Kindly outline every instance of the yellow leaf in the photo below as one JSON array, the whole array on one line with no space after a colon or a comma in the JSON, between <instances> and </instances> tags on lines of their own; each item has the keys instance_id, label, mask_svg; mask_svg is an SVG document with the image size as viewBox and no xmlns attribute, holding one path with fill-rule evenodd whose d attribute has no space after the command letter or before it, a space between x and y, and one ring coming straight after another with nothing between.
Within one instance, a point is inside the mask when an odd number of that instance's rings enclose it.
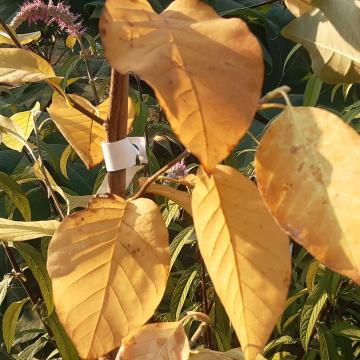
<instances>
[{"instance_id":1,"label":"yellow leaf","mask_svg":"<svg viewBox=\"0 0 360 360\"><path fill-rule=\"evenodd\" d=\"M253 360L261 352L269 337L278 318L281 314L286 300L290 276L290 255L288 238L278 227L263 203L255 185L248 179L231 167L218 165L212 176L208 176L201 167L198 172L198 178L192 196L192 205L195 228L201 253L217 293L225 308L242 346L246 359Z\"/></svg>"},{"instance_id":2,"label":"yellow leaf","mask_svg":"<svg viewBox=\"0 0 360 360\"><path fill-rule=\"evenodd\" d=\"M41 38L41 33L42 32L39 31L30 33L22 34L16 34L18 40L22 45L26 45ZM6 32L2 30L1 25L0 27L0 44L10 45L14 45L14 42Z\"/></svg>"},{"instance_id":3,"label":"yellow leaf","mask_svg":"<svg viewBox=\"0 0 360 360\"><path fill-rule=\"evenodd\" d=\"M287 108L271 125L261 142L256 158L256 171L259 190L265 202L280 226L322 263L333 270L351 278L360 285L360 243L358 239L360 232L360 223L358 216L360 209L360 168L353 162L360 157L360 137L354 130L334 114L321 109L309 107Z\"/></svg>"},{"instance_id":4,"label":"yellow leaf","mask_svg":"<svg viewBox=\"0 0 360 360\"><path fill-rule=\"evenodd\" d=\"M239 360L243 360L245 359L243 355L241 354L237 354L237 357L234 357L226 353L218 352L206 349L202 349L200 350L196 350L192 351L189 360Z\"/></svg>"},{"instance_id":5,"label":"yellow leaf","mask_svg":"<svg viewBox=\"0 0 360 360\"><path fill-rule=\"evenodd\" d=\"M50 243L47 267L53 283L54 301L59 318L76 347L82 359L95 359L105 354L121 344L121 339L134 329L143 324L152 316L164 293L168 277L170 260L168 244L168 233L160 212L155 203L148 199L138 199L130 202L114 196L114 198L93 198L88 208L67 217L61 224Z\"/></svg>"},{"instance_id":6,"label":"yellow leaf","mask_svg":"<svg viewBox=\"0 0 360 360\"><path fill-rule=\"evenodd\" d=\"M10 120L12 125L10 129L15 132L25 140L28 140L34 128L33 119L35 111L40 111L40 104L41 103L37 102L32 110L18 113L11 116ZM10 134L4 134L2 138L3 142L7 147L17 151L21 152L24 146L25 145Z\"/></svg>"},{"instance_id":7,"label":"yellow leaf","mask_svg":"<svg viewBox=\"0 0 360 360\"><path fill-rule=\"evenodd\" d=\"M360 21L360 12L358 2L351 0L345 2L336 0L313 0L313 2L319 9L306 14L301 17L294 20L282 30L282 34L287 38L302 44L308 50L312 60L312 66L315 73L325 82L333 84L340 83L351 83L360 81L360 33L358 30L358 25Z\"/></svg>"},{"instance_id":8,"label":"yellow leaf","mask_svg":"<svg viewBox=\"0 0 360 360\"><path fill-rule=\"evenodd\" d=\"M65 98L61 96L56 96L53 100L51 105L48 109L49 114L61 132L88 168L92 168L98 164L103 160L103 155L101 147L101 143L106 140L106 134L103 126L97 123L68 104ZM96 108L87 100L77 95L70 95L70 97L89 111L103 119L106 120L110 103L108 98ZM130 105L128 109L130 120L134 113L134 108L130 99L129 100Z\"/></svg>"},{"instance_id":9,"label":"yellow leaf","mask_svg":"<svg viewBox=\"0 0 360 360\"><path fill-rule=\"evenodd\" d=\"M26 222L9 220L4 218L0 218L0 239L4 241L22 241L34 239L45 236L52 236L59 225L59 222L55 220Z\"/></svg>"},{"instance_id":10,"label":"yellow leaf","mask_svg":"<svg viewBox=\"0 0 360 360\"><path fill-rule=\"evenodd\" d=\"M77 40L77 37L75 36L69 35L66 40L65 45L66 43L66 47L70 48L68 49L73 49L76 44Z\"/></svg>"},{"instance_id":11,"label":"yellow leaf","mask_svg":"<svg viewBox=\"0 0 360 360\"><path fill-rule=\"evenodd\" d=\"M190 215L192 215L191 202L191 195L187 192L178 190L170 186L156 184L152 183L146 190L147 193L152 193L158 195L163 196L173 201L179 205ZM148 179L146 178L139 178L139 184L142 185Z\"/></svg>"},{"instance_id":12,"label":"yellow leaf","mask_svg":"<svg viewBox=\"0 0 360 360\"><path fill-rule=\"evenodd\" d=\"M308 12L312 11L315 8L309 4L309 1L303 0L285 0L285 3L288 9L292 12L294 16L299 17Z\"/></svg>"},{"instance_id":13,"label":"yellow leaf","mask_svg":"<svg viewBox=\"0 0 360 360\"><path fill-rule=\"evenodd\" d=\"M261 49L255 37L241 19L223 19L209 6L199 0L179 0L172 2L162 14L157 15L146 0L130 1L107 0L100 27L107 57L114 68L122 73L135 72L154 88L158 99L168 118L174 131L185 146L198 157L205 168L211 170L230 153L250 126L257 108L263 80L263 59Z\"/></svg>"},{"instance_id":14,"label":"yellow leaf","mask_svg":"<svg viewBox=\"0 0 360 360\"><path fill-rule=\"evenodd\" d=\"M22 49L12 48L0 48L0 82L14 84L26 82L36 82L50 78L55 77L55 73L51 65L41 57L30 51Z\"/></svg>"},{"instance_id":15,"label":"yellow leaf","mask_svg":"<svg viewBox=\"0 0 360 360\"><path fill-rule=\"evenodd\" d=\"M147 324L135 330L123 340L121 350L120 348L121 360L156 360L154 359L163 360L188 360L190 349L187 337L181 322L164 322L162 323Z\"/></svg>"}]
</instances>

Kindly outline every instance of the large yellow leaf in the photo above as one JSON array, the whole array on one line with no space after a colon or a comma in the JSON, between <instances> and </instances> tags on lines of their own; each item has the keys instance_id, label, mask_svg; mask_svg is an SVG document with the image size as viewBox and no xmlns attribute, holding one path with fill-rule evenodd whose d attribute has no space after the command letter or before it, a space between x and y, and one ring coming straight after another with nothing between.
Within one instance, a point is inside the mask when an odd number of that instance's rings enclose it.
<instances>
[{"instance_id":1,"label":"large yellow leaf","mask_svg":"<svg viewBox=\"0 0 360 360\"><path fill-rule=\"evenodd\" d=\"M41 33L42 32L39 31L30 33L22 34L16 34L18 41L23 45L25 45L38 40L41 38ZM8 34L4 31L3 30L1 26L0 27L0 44L10 45L14 45L13 41Z\"/></svg>"},{"instance_id":2,"label":"large yellow leaf","mask_svg":"<svg viewBox=\"0 0 360 360\"><path fill-rule=\"evenodd\" d=\"M103 159L103 155L101 147L101 143L106 140L106 133L102 125L97 123L73 107L69 106L65 98L61 96L56 96L53 100L51 105L48 109L49 113L56 125L87 167L91 168L100 163ZM95 107L87 100L77 95L70 95L70 97L89 111L103 119L106 120L110 102L107 100ZM134 115L134 107L130 98L128 110L129 118L130 123Z\"/></svg>"},{"instance_id":3,"label":"large yellow leaf","mask_svg":"<svg viewBox=\"0 0 360 360\"><path fill-rule=\"evenodd\" d=\"M201 253L218 295L224 306L239 339L244 353L248 360L252 360L261 352L273 329L278 317L282 312L287 294L290 276L290 255L288 238L278 227L267 210L260 197L255 185L248 179L231 167L219 165L214 171L212 176L207 176L204 170L199 169L197 182L192 195L192 205L195 228Z\"/></svg>"},{"instance_id":4,"label":"large yellow leaf","mask_svg":"<svg viewBox=\"0 0 360 360\"><path fill-rule=\"evenodd\" d=\"M176 360L188 360L190 351L188 340L183 325L179 322L164 322L145 325L135 330L127 337L123 340L121 350L120 348L121 360Z\"/></svg>"},{"instance_id":5,"label":"large yellow leaf","mask_svg":"<svg viewBox=\"0 0 360 360\"><path fill-rule=\"evenodd\" d=\"M285 3L288 9L297 17L298 17L304 14L313 10L315 8L308 3L312 1L302 0L285 0Z\"/></svg>"},{"instance_id":6,"label":"large yellow leaf","mask_svg":"<svg viewBox=\"0 0 360 360\"><path fill-rule=\"evenodd\" d=\"M168 234L160 212L155 203L148 199L138 199L130 202L114 196L114 198L96 198L91 201L88 209L80 211L66 218L61 224L50 243L47 267L52 280L56 310L65 329L77 348L81 358L94 359L110 351L121 344L121 339L134 329L143 324L152 316L162 297L167 283L170 262L168 244Z\"/></svg>"},{"instance_id":7,"label":"large yellow leaf","mask_svg":"<svg viewBox=\"0 0 360 360\"><path fill-rule=\"evenodd\" d=\"M107 57L114 68L122 73L135 72L154 88L158 99L165 112L175 132L186 147L199 158L204 167L208 170L212 169L231 152L250 125L257 108L263 80L263 61L261 49L255 37L241 19L223 19L209 6L199 0L179 0L172 2L161 15L157 15L146 0L130 1L107 0L100 27Z\"/></svg>"},{"instance_id":8,"label":"large yellow leaf","mask_svg":"<svg viewBox=\"0 0 360 360\"><path fill-rule=\"evenodd\" d=\"M15 114L10 118L12 126L9 129L15 132L25 140L28 140L34 128L33 119L35 111L40 111L40 103L37 102L32 110L18 113ZM2 138L3 143L8 147L14 150L21 152L24 146L24 144L18 140L11 134L4 134Z\"/></svg>"},{"instance_id":9,"label":"large yellow leaf","mask_svg":"<svg viewBox=\"0 0 360 360\"><path fill-rule=\"evenodd\" d=\"M191 195L187 192L178 190L170 186L163 185L157 184L152 183L146 190L147 193L152 193L158 195L163 196L173 201L179 205L190 215L192 215L191 202ZM147 179L147 178L139 178L139 182L141 186Z\"/></svg>"},{"instance_id":10,"label":"large yellow leaf","mask_svg":"<svg viewBox=\"0 0 360 360\"><path fill-rule=\"evenodd\" d=\"M55 77L55 73L51 65L41 57L30 51L22 49L12 48L0 48L0 82L15 84L25 82L36 82L50 78Z\"/></svg>"},{"instance_id":11,"label":"large yellow leaf","mask_svg":"<svg viewBox=\"0 0 360 360\"><path fill-rule=\"evenodd\" d=\"M52 236L59 225L59 222L55 220L26 222L9 220L4 218L0 218L0 239L4 241L22 241L34 239L45 236Z\"/></svg>"},{"instance_id":12,"label":"large yellow leaf","mask_svg":"<svg viewBox=\"0 0 360 360\"><path fill-rule=\"evenodd\" d=\"M337 0L313 0L313 4L320 8L320 10L315 10L296 19L283 29L282 34L287 38L300 43L309 51L312 61L312 66L314 71L324 82L331 83L351 83L360 81L360 33L358 30L358 25L360 21L360 6L358 0L339 1Z\"/></svg>"},{"instance_id":13,"label":"large yellow leaf","mask_svg":"<svg viewBox=\"0 0 360 360\"><path fill-rule=\"evenodd\" d=\"M351 278L360 284L360 243L358 239L360 232L360 222L358 216L360 209L360 168L353 162L360 157L360 137L354 130L335 115L325 110L308 107L299 107L286 109L272 124L262 139L256 158L256 173L260 192L269 209L282 228L321 262L333 270Z\"/></svg>"}]
</instances>

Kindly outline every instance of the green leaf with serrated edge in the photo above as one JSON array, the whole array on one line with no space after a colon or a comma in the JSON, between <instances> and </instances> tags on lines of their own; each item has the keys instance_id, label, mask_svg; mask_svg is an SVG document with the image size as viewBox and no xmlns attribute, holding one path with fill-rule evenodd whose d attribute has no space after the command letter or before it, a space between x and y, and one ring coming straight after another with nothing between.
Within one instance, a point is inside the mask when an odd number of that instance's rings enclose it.
<instances>
[{"instance_id":1,"label":"green leaf with serrated edge","mask_svg":"<svg viewBox=\"0 0 360 360\"><path fill-rule=\"evenodd\" d=\"M2 281L0 283L0 307L5 298L10 285L13 278L13 276L9 274L5 274Z\"/></svg>"},{"instance_id":2,"label":"green leaf with serrated edge","mask_svg":"<svg viewBox=\"0 0 360 360\"><path fill-rule=\"evenodd\" d=\"M306 275L306 283L308 291L311 293L314 287L315 282L315 278L319 267L319 262L315 260L313 260L310 264L307 270Z\"/></svg>"},{"instance_id":3,"label":"green leaf with serrated edge","mask_svg":"<svg viewBox=\"0 0 360 360\"><path fill-rule=\"evenodd\" d=\"M48 316L52 313L54 309L54 305L51 280L49 276L46 268L46 264L40 252L38 251L32 246L24 242L14 243L15 248L21 255L30 269L40 288L44 301L46 305Z\"/></svg>"},{"instance_id":4,"label":"green leaf with serrated edge","mask_svg":"<svg viewBox=\"0 0 360 360\"><path fill-rule=\"evenodd\" d=\"M40 337L39 339L27 346L27 347L18 354L17 359L18 360L32 360L36 354L40 351L48 344L49 340L48 338L44 337Z\"/></svg>"},{"instance_id":5,"label":"green leaf with serrated edge","mask_svg":"<svg viewBox=\"0 0 360 360\"><path fill-rule=\"evenodd\" d=\"M308 346L315 327L316 323L321 312L328 298L327 293L320 286L316 286L307 299L305 303L301 314L300 323L300 339L304 349L306 351L308 350Z\"/></svg>"},{"instance_id":6,"label":"green leaf with serrated edge","mask_svg":"<svg viewBox=\"0 0 360 360\"><path fill-rule=\"evenodd\" d=\"M321 276L320 284L327 293L329 298L329 300L334 307L335 305L338 292L341 281L341 275L330 270L330 269L326 268L322 277Z\"/></svg>"},{"instance_id":7,"label":"green leaf with serrated edge","mask_svg":"<svg viewBox=\"0 0 360 360\"><path fill-rule=\"evenodd\" d=\"M324 324L319 324L318 329L319 340L320 350L320 356L321 360L338 360L340 359L338 353L335 340L332 334L328 330Z\"/></svg>"},{"instance_id":8,"label":"green leaf with serrated edge","mask_svg":"<svg viewBox=\"0 0 360 360\"><path fill-rule=\"evenodd\" d=\"M280 345L288 345L295 344L298 342L290 336L282 336L276 339L275 339L267 344L264 349L263 352L264 355L267 355L268 352L273 349Z\"/></svg>"},{"instance_id":9,"label":"green leaf with serrated edge","mask_svg":"<svg viewBox=\"0 0 360 360\"><path fill-rule=\"evenodd\" d=\"M334 334L348 338L355 341L360 341L360 328L357 327L349 323L345 322L338 322L336 323L335 323L331 330Z\"/></svg>"},{"instance_id":10,"label":"green leaf with serrated edge","mask_svg":"<svg viewBox=\"0 0 360 360\"><path fill-rule=\"evenodd\" d=\"M51 315L51 316L46 319L46 323L52 331L57 347L60 353L63 360L79 360L78 354L73 344L65 332L61 324L60 323L55 311Z\"/></svg>"},{"instance_id":11,"label":"green leaf with serrated edge","mask_svg":"<svg viewBox=\"0 0 360 360\"><path fill-rule=\"evenodd\" d=\"M14 204L18 210L19 210L25 221L31 221L31 211L29 202L25 194L18 183L8 175L6 173L0 172L0 188L4 191Z\"/></svg>"},{"instance_id":12,"label":"green leaf with serrated edge","mask_svg":"<svg viewBox=\"0 0 360 360\"><path fill-rule=\"evenodd\" d=\"M23 300L11 303L7 309L3 317L2 321L2 325L3 337L6 348L9 353L14 339L15 334L16 326L19 316L23 306L28 300L28 298L23 299Z\"/></svg>"},{"instance_id":13,"label":"green leaf with serrated edge","mask_svg":"<svg viewBox=\"0 0 360 360\"><path fill-rule=\"evenodd\" d=\"M171 269L180 253L184 246L192 242L190 239L194 232L194 227L190 226L181 231L173 240L170 245L170 254L171 258L170 265L170 269Z\"/></svg>"},{"instance_id":14,"label":"green leaf with serrated edge","mask_svg":"<svg viewBox=\"0 0 360 360\"><path fill-rule=\"evenodd\" d=\"M197 275L197 271L196 270L192 272L186 282L182 292L178 303L177 306L175 318L176 321L179 321L181 312L182 310L190 290L190 289L194 282Z\"/></svg>"}]
</instances>

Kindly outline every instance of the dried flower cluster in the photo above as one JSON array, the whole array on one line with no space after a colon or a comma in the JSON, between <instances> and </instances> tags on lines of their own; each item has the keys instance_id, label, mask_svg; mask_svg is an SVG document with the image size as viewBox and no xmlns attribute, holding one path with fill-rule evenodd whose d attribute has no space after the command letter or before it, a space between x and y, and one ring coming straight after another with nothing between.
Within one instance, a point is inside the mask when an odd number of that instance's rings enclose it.
<instances>
[{"instance_id":1,"label":"dried flower cluster","mask_svg":"<svg viewBox=\"0 0 360 360\"><path fill-rule=\"evenodd\" d=\"M70 11L70 7L60 1L55 5L52 0L46 5L42 0L33 0L35 1L25 3L21 6L19 11L10 24L15 31L22 23L26 22L30 24L35 23L42 22L47 25L56 24L60 30L64 31L68 34L74 36L81 36L84 31L84 28L81 21L79 21L79 15L75 15Z\"/></svg>"}]
</instances>

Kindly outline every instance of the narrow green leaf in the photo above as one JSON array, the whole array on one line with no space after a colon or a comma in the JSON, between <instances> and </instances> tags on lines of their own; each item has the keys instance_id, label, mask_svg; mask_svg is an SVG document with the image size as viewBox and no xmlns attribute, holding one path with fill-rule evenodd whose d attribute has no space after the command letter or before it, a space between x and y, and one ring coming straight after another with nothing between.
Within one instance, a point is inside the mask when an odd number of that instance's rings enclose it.
<instances>
[{"instance_id":1,"label":"narrow green leaf","mask_svg":"<svg viewBox=\"0 0 360 360\"><path fill-rule=\"evenodd\" d=\"M61 156L60 161L60 170L63 176L67 179L68 179L67 166L68 161L70 156L72 155L73 151L72 147L69 144L65 149Z\"/></svg>"},{"instance_id":2,"label":"narrow green leaf","mask_svg":"<svg viewBox=\"0 0 360 360\"><path fill-rule=\"evenodd\" d=\"M49 341L49 339L45 337L41 337L32 343L19 353L17 357L17 360L32 360L36 354L46 346Z\"/></svg>"},{"instance_id":3,"label":"narrow green leaf","mask_svg":"<svg viewBox=\"0 0 360 360\"><path fill-rule=\"evenodd\" d=\"M360 341L360 329L357 327L349 323L345 322L338 322L336 323L335 323L331 330L334 334L348 338L355 341Z\"/></svg>"},{"instance_id":4,"label":"narrow green leaf","mask_svg":"<svg viewBox=\"0 0 360 360\"><path fill-rule=\"evenodd\" d=\"M7 294L7 292L10 286L13 276L9 274L5 274L2 281L0 283L0 307Z\"/></svg>"},{"instance_id":5,"label":"narrow green leaf","mask_svg":"<svg viewBox=\"0 0 360 360\"><path fill-rule=\"evenodd\" d=\"M276 339L275 339L267 344L263 351L263 355L267 355L269 351L275 348L280 345L288 345L295 344L298 342L290 336L282 336Z\"/></svg>"},{"instance_id":6,"label":"narrow green leaf","mask_svg":"<svg viewBox=\"0 0 360 360\"><path fill-rule=\"evenodd\" d=\"M303 104L305 106L316 106L317 103L320 95L323 84L322 80L320 80L316 75L312 75L314 76L311 76L307 83L305 90Z\"/></svg>"},{"instance_id":7,"label":"narrow green leaf","mask_svg":"<svg viewBox=\"0 0 360 360\"><path fill-rule=\"evenodd\" d=\"M339 360L339 357L337 349L335 340L333 336L328 330L325 325L321 324L319 324L318 331L319 336L320 352L320 356L321 360Z\"/></svg>"},{"instance_id":8,"label":"narrow green leaf","mask_svg":"<svg viewBox=\"0 0 360 360\"><path fill-rule=\"evenodd\" d=\"M7 350L9 353L12 346L15 334L16 326L19 316L23 306L28 300L28 297L20 301L11 303L7 309L3 317L2 327L3 335L4 342Z\"/></svg>"},{"instance_id":9,"label":"narrow green leaf","mask_svg":"<svg viewBox=\"0 0 360 360\"><path fill-rule=\"evenodd\" d=\"M181 312L185 303L186 300L191 287L197 275L197 270L193 271L187 280L183 289L181 296L177 305L177 307L175 319L177 321L179 321Z\"/></svg>"},{"instance_id":10,"label":"narrow green leaf","mask_svg":"<svg viewBox=\"0 0 360 360\"><path fill-rule=\"evenodd\" d=\"M288 54L285 60L283 67L283 73L284 75L287 65L292 57L302 45L300 44L296 44L291 50Z\"/></svg>"},{"instance_id":11,"label":"narrow green leaf","mask_svg":"<svg viewBox=\"0 0 360 360\"><path fill-rule=\"evenodd\" d=\"M31 221L31 211L29 202L25 194L18 183L7 174L0 171L0 189L2 189L11 200L18 209L22 215L25 221Z\"/></svg>"},{"instance_id":12,"label":"narrow green leaf","mask_svg":"<svg viewBox=\"0 0 360 360\"><path fill-rule=\"evenodd\" d=\"M319 262L315 260L311 262L308 268L306 275L306 283L308 291L311 293L314 287L315 279L319 266Z\"/></svg>"},{"instance_id":13,"label":"narrow green leaf","mask_svg":"<svg viewBox=\"0 0 360 360\"><path fill-rule=\"evenodd\" d=\"M183 248L186 244L192 243L192 239L191 241L190 238L193 234L194 232L194 227L190 226L181 231L173 240L170 245L170 254L171 258L170 263L170 269L171 269L180 253Z\"/></svg>"},{"instance_id":14,"label":"narrow green leaf","mask_svg":"<svg viewBox=\"0 0 360 360\"><path fill-rule=\"evenodd\" d=\"M43 258L41 253L32 246L27 243L23 242L14 243L15 248L21 255L32 272L34 277L37 281L41 291L44 301L46 305L48 316L52 313L54 309L54 305L51 280L48 274L45 261Z\"/></svg>"},{"instance_id":15,"label":"narrow green leaf","mask_svg":"<svg viewBox=\"0 0 360 360\"><path fill-rule=\"evenodd\" d=\"M307 351L309 343L317 321L320 314L328 298L327 293L323 289L318 286L316 286L307 299L305 303L301 314L300 323L300 336L301 342L305 351Z\"/></svg>"},{"instance_id":16,"label":"narrow green leaf","mask_svg":"<svg viewBox=\"0 0 360 360\"><path fill-rule=\"evenodd\" d=\"M58 349L60 353L63 360L79 360L78 354L73 344L67 335L62 327L55 311L46 319L47 326L48 325L52 332Z\"/></svg>"},{"instance_id":17,"label":"narrow green leaf","mask_svg":"<svg viewBox=\"0 0 360 360\"><path fill-rule=\"evenodd\" d=\"M324 288L328 295L330 303L335 306L340 283L341 281L341 275L330 270L330 269L326 268L321 280L320 285Z\"/></svg>"}]
</instances>

